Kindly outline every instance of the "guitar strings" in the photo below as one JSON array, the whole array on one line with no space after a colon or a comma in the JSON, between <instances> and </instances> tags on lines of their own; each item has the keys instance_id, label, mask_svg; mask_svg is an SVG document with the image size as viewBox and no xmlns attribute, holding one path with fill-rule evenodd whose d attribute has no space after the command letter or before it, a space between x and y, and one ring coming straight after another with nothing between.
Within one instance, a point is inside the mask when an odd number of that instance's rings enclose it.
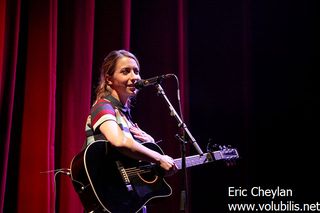
<instances>
[{"instance_id":1,"label":"guitar strings","mask_svg":"<svg viewBox=\"0 0 320 213\"><path fill-rule=\"evenodd\" d=\"M133 168L126 168L125 170L128 176L133 176L139 174L144 174L152 171L150 171L150 169L146 168L148 169L143 169L135 167L131 167ZM194 156L190 156L186 158L189 160L190 160L189 165L193 165L193 162L195 159L197 163L198 161L203 159L204 161L202 162L204 162L208 159L205 157ZM179 165L181 165L182 161L177 159L176 163ZM197 164L196 162L195 164Z\"/></svg>"},{"instance_id":2,"label":"guitar strings","mask_svg":"<svg viewBox=\"0 0 320 213\"><path fill-rule=\"evenodd\" d=\"M140 170L142 169L132 169L128 170L126 169L127 174L141 173L145 173L150 171Z\"/></svg>"},{"instance_id":3,"label":"guitar strings","mask_svg":"<svg viewBox=\"0 0 320 213\"><path fill-rule=\"evenodd\" d=\"M128 176L133 176L139 174L144 174L150 172L150 170L144 170L139 168L133 167L134 168L129 168L125 169L126 172Z\"/></svg>"}]
</instances>

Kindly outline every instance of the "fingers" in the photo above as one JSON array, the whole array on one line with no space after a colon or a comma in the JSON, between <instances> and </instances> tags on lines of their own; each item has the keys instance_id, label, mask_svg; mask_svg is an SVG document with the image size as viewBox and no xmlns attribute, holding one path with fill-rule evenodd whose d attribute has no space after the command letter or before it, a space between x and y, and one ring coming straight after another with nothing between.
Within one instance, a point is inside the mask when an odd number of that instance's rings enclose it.
<instances>
[{"instance_id":1,"label":"fingers","mask_svg":"<svg viewBox=\"0 0 320 213\"><path fill-rule=\"evenodd\" d=\"M133 126L129 128L131 133L135 135L140 135L141 136L146 135L146 133L140 129L136 127Z\"/></svg>"},{"instance_id":2,"label":"fingers","mask_svg":"<svg viewBox=\"0 0 320 213\"><path fill-rule=\"evenodd\" d=\"M132 134L136 137L140 139L143 137L144 137L145 133L137 128L135 127L130 127L130 129L129 129L131 133Z\"/></svg>"},{"instance_id":3,"label":"fingers","mask_svg":"<svg viewBox=\"0 0 320 213\"><path fill-rule=\"evenodd\" d=\"M176 166L173 158L169 156L165 155L164 156L164 168L165 170L169 170L177 168Z\"/></svg>"},{"instance_id":4,"label":"fingers","mask_svg":"<svg viewBox=\"0 0 320 213\"><path fill-rule=\"evenodd\" d=\"M175 174L178 170L178 169L174 161L171 157L168 156L169 161L168 162L168 168L164 171L166 171L165 174L165 176L171 176Z\"/></svg>"},{"instance_id":5,"label":"fingers","mask_svg":"<svg viewBox=\"0 0 320 213\"><path fill-rule=\"evenodd\" d=\"M148 134L142 130L135 126L131 126L133 127L130 127L130 131L136 139L138 139L144 142L154 142L154 139Z\"/></svg>"}]
</instances>

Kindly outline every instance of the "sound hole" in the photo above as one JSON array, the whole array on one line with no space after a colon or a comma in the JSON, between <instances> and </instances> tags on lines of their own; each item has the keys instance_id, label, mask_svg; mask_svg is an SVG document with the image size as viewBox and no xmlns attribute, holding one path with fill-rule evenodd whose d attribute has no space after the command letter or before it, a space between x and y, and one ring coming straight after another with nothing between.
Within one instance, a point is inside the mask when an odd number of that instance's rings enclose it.
<instances>
[{"instance_id":1,"label":"sound hole","mask_svg":"<svg viewBox=\"0 0 320 213\"><path fill-rule=\"evenodd\" d=\"M137 174L142 181L146 183L151 184L157 181L158 177L154 172L149 171L147 172L142 172Z\"/></svg>"},{"instance_id":2,"label":"sound hole","mask_svg":"<svg viewBox=\"0 0 320 213\"><path fill-rule=\"evenodd\" d=\"M139 169L137 171L136 175L144 182L150 184L156 182L158 178L157 172L154 170L156 170L154 166L150 164L144 164L140 162Z\"/></svg>"}]
</instances>

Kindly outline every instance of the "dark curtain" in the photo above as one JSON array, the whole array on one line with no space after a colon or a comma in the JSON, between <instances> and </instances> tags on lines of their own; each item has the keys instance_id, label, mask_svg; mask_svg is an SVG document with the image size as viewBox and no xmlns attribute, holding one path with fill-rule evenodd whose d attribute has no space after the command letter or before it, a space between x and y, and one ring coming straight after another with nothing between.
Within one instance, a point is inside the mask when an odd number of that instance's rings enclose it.
<instances>
[{"instance_id":1,"label":"dark curtain","mask_svg":"<svg viewBox=\"0 0 320 213\"><path fill-rule=\"evenodd\" d=\"M209 139L218 144L228 144L239 149L240 158L235 167L218 164L192 169L192 212L230 212L229 205L241 203L267 205L274 211L291 211L294 204L301 206L305 203L312 204L319 199L319 176L316 171L318 151L315 147L319 140L318 105L315 101L319 98L317 73L319 69L319 61L317 57L319 20L318 15L319 1L210 1L189 1L188 32L188 65L190 84L190 124L194 134L204 148ZM273 199L260 192L259 196L250 196L251 187L259 187L264 190L277 189L292 189L292 196L277 196ZM248 191L247 196L228 196L229 186Z\"/></svg>"},{"instance_id":2,"label":"dark curtain","mask_svg":"<svg viewBox=\"0 0 320 213\"><path fill-rule=\"evenodd\" d=\"M188 195L187 212L228 212L228 204L240 202L248 203L272 201L268 198L228 197L228 187L249 188L257 185L271 190L278 187L294 189L294 197L285 198L295 202L310 203L319 200L318 192L317 151L314 147L319 139L317 132L319 125L315 115L318 108L315 72L318 68L316 43L318 36L317 1L242 1L124 0L120 1L102 0L0 0L0 141L1 171L0 206L1 212L83 212L83 208L68 176L64 173L70 166L71 160L81 149L85 140L84 125L92 103L102 61L108 52L115 49L126 49L132 51L138 58L141 64L141 74L143 78L169 73L175 73L179 79L183 119L204 153L208 141L237 148L241 157L231 167L221 161L192 168L187 173L188 180L186 186L181 172L166 179L173 189L172 197L155 199L147 204L148 212L180 212L180 192L187 187ZM180 143L174 135L182 133L166 104L154 87L148 87L139 93L133 105L133 118L144 129L153 135L165 153L180 158ZM169 99L178 112L177 85L174 79L166 79L162 85ZM187 154L196 154L194 147L188 143Z\"/></svg>"}]
</instances>

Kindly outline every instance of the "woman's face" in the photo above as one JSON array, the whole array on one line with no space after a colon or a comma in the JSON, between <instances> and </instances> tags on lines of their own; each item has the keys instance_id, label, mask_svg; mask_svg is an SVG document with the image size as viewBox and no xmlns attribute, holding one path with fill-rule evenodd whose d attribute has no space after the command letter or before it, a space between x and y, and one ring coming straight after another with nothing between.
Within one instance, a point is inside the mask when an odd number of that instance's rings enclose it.
<instances>
[{"instance_id":1,"label":"woman's face","mask_svg":"<svg viewBox=\"0 0 320 213\"><path fill-rule=\"evenodd\" d=\"M115 71L113 75L107 79L107 83L111 88L112 89L111 94L112 95L117 98L124 104L130 96L135 96L138 90L135 88L134 84L137 80L141 79L138 65L134 59L127 57L122 57L118 59L115 67Z\"/></svg>"}]
</instances>

